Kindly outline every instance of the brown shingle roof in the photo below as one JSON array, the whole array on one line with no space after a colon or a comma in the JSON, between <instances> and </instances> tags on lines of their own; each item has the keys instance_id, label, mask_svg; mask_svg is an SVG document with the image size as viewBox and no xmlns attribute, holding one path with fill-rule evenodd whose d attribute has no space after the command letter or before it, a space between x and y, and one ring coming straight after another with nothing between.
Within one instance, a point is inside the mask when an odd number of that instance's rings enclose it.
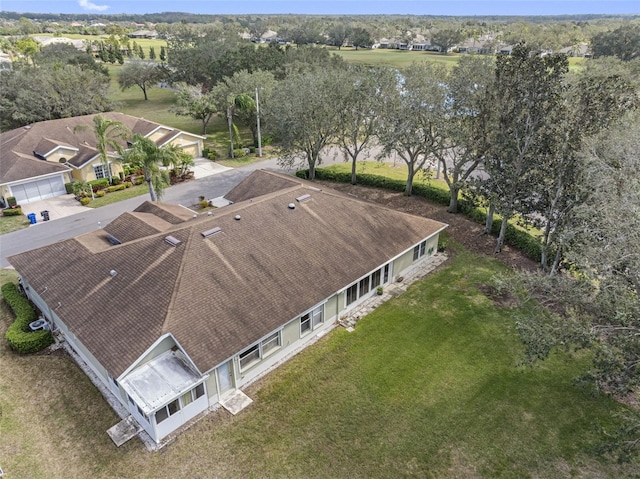
<instances>
[{"instance_id":1,"label":"brown shingle roof","mask_svg":"<svg viewBox=\"0 0 640 479\"><path fill-rule=\"evenodd\" d=\"M298 185L299 181L292 177L287 177L277 174L273 174L265 170L258 170L251 173L248 177L227 193L224 197L231 202L236 203L260 196L278 191Z\"/></svg>"},{"instance_id":2,"label":"brown shingle roof","mask_svg":"<svg viewBox=\"0 0 640 479\"><path fill-rule=\"evenodd\" d=\"M47 153L57 146L71 146L81 150L75 155L67 159L70 165L78 167L83 165L97 154L95 148L96 140L93 130L93 114L76 117L38 122L31 125L0 133L0 184L58 172L66 171L70 168L54 163L36 159L33 155L33 151L43 154ZM150 133L161 125L153 122L116 112L99 113L105 117L122 123L135 133L139 133L144 136ZM30 164L22 160L27 158L32 158L41 164L34 163ZM122 146L126 146L125 140L121 140Z\"/></svg>"},{"instance_id":3,"label":"brown shingle roof","mask_svg":"<svg viewBox=\"0 0 640 479\"><path fill-rule=\"evenodd\" d=\"M342 195L327 189L320 191L306 182L295 179L298 185L218 210L212 215L179 223L166 230L93 253L79 241L73 239L11 257L10 261L36 291L46 290L42 296L74 333L115 378L163 334L172 333L201 371L207 371L267 334L445 226L439 222L402 213ZM221 232L204 239L201 232L220 226ZM163 240L169 234L182 242L172 247ZM300 203L295 199L307 193L312 196ZM108 274L111 269L118 273L113 277ZM152 205L164 211L167 206Z\"/></svg>"}]
</instances>

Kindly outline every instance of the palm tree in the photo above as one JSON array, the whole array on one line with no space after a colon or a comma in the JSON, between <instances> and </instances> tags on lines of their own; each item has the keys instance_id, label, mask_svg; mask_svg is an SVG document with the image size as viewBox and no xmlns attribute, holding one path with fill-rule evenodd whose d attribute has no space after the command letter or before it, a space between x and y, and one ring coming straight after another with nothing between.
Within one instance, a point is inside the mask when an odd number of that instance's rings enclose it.
<instances>
[{"instance_id":1,"label":"palm tree","mask_svg":"<svg viewBox=\"0 0 640 479\"><path fill-rule=\"evenodd\" d=\"M119 162L123 152L123 148L119 140L125 140L132 132L121 122L104 117L96 114L93 118L94 126L93 131L96 138L96 143L95 147L101 160L104 170L108 174L109 183L112 183L112 173L109 164L108 154L109 150L115 151L118 156L116 157ZM83 124L74 128L74 133L78 131L88 129Z\"/></svg>"},{"instance_id":2,"label":"palm tree","mask_svg":"<svg viewBox=\"0 0 640 479\"><path fill-rule=\"evenodd\" d=\"M179 162L182 153L177 145L169 145L160 147L151 140L136 133L132 139L132 147L123 152L123 160L133 166L142 170L144 175L144 180L148 185L151 201L157 201L162 198L164 189L170 184L168 171L160 168L161 165L165 167Z\"/></svg>"},{"instance_id":3,"label":"palm tree","mask_svg":"<svg viewBox=\"0 0 640 479\"><path fill-rule=\"evenodd\" d=\"M227 116L230 139L230 154L231 158L234 158L234 137L239 139L239 132L236 125L233 122L233 114L235 110L245 111L255 109L255 101L251 95L244 93L229 97L227 107Z\"/></svg>"}]
</instances>

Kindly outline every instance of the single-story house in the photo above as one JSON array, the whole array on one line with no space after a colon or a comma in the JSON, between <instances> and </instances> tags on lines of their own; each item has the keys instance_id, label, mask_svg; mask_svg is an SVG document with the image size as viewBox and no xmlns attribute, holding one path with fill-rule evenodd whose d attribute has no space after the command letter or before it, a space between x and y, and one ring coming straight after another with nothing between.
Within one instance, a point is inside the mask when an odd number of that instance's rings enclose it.
<instances>
[{"instance_id":1,"label":"single-story house","mask_svg":"<svg viewBox=\"0 0 640 479\"><path fill-rule=\"evenodd\" d=\"M129 38L140 39L154 39L158 37L158 35L157 31L153 30L139 30L132 32L127 35Z\"/></svg>"},{"instance_id":2,"label":"single-story house","mask_svg":"<svg viewBox=\"0 0 640 479\"><path fill-rule=\"evenodd\" d=\"M0 196L5 204L8 197L15 197L19 205L65 194L65 183L76 180L87 181L108 177L108 173L95 148L96 142L93 119L95 114L69 118L45 121L8 131L0 134ZM104 117L122 123L134 133L138 133L155 141L159 146L175 144L194 157L201 157L204 137L159 124L148 120L116 112L100 113ZM109 156L114 160L108 164L113 176L123 170L114 151ZM122 145L126 148L126 141L122 139Z\"/></svg>"},{"instance_id":3,"label":"single-story house","mask_svg":"<svg viewBox=\"0 0 640 479\"><path fill-rule=\"evenodd\" d=\"M288 175L257 170L226 195L233 203L208 214L198 215L180 206L147 202L93 232L10 257L24 289L60 339L67 342L151 438L160 444L168 435L260 377L332 329L343 314L376 293L377 286L388 285L436 253L439 235L448 225L433 220L388 209Z\"/></svg>"}]
</instances>

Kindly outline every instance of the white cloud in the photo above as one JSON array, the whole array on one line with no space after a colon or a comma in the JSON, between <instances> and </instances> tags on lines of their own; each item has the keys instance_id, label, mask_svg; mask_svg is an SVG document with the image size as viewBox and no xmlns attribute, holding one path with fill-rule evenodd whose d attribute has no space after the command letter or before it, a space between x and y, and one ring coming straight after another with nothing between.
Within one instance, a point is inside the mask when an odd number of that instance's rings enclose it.
<instances>
[{"instance_id":1,"label":"white cloud","mask_svg":"<svg viewBox=\"0 0 640 479\"><path fill-rule=\"evenodd\" d=\"M108 9L110 7L107 5L97 5L93 3L88 0L78 0L78 3L83 9L91 11L104 11Z\"/></svg>"}]
</instances>

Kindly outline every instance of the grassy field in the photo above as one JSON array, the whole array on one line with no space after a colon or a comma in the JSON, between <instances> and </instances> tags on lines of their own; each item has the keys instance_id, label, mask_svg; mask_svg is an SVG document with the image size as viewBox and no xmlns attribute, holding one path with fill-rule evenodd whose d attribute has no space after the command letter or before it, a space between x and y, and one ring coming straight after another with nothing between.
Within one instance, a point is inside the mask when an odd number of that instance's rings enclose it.
<instances>
[{"instance_id":1,"label":"grassy field","mask_svg":"<svg viewBox=\"0 0 640 479\"><path fill-rule=\"evenodd\" d=\"M26 216L26 212L25 214L18 216L0 216L0 235L4 234L21 229L28 227L30 223Z\"/></svg>"},{"instance_id":2,"label":"grassy field","mask_svg":"<svg viewBox=\"0 0 640 479\"><path fill-rule=\"evenodd\" d=\"M518 366L523 351L513 329L513 310L496 307L477 287L503 268L497 261L475 257L455 246L454 263L427 278L360 321L352 334L339 328L246 391L255 403L235 417L222 410L205 417L159 453L148 453L136 439L116 449L104 431L119 420L82 372L63 354L20 356L7 350L6 341L0 341L0 407L0 458L7 478L217 477L232 478L343 478L431 477L436 478L625 478L638 471L638 463L621 466L591 456L600 439L599 428L612 428L610 413L621 408L616 402L576 387L573 379L585 366L587 357L558 354L533 369ZM0 311L0 334L10 322L10 316L4 306Z\"/></svg>"},{"instance_id":3,"label":"grassy field","mask_svg":"<svg viewBox=\"0 0 640 479\"><path fill-rule=\"evenodd\" d=\"M380 65L394 67L400 69L404 68L415 62L430 61L444 64L447 66L453 66L457 64L461 55L452 53L445 55L433 52L404 51L388 49L360 49L356 50L352 48L343 48L340 50L332 49L334 53L344 58L346 62L374 66Z\"/></svg>"}]
</instances>

